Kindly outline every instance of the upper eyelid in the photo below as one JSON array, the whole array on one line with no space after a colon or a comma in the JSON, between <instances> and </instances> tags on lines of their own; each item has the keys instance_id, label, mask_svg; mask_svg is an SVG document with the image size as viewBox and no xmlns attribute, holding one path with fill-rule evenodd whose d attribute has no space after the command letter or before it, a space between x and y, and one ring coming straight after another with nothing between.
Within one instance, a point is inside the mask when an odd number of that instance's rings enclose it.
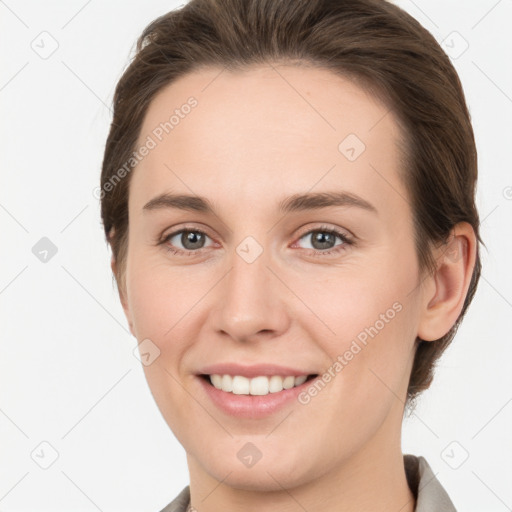
<instances>
[{"instance_id":1,"label":"upper eyelid","mask_svg":"<svg viewBox=\"0 0 512 512\"><path fill-rule=\"evenodd\" d=\"M204 234L213 240L214 237L213 237L209 234L207 229L200 227L202 228L196 227L187 226L172 230L168 233L166 233L162 234L160 238L164 241L181 233L186 231L193 232L199 232Z\"/></svg>"},{"instance_id":2,"label":"upper eyelid","mask_svg":"<svg viewBox=\"0 0 512 512\"><path fill-rule=\"evenodd\" d=\"M309 234L316 231L321 231L334 232L340 235L350 239L355 238L351 232L345 228L333 227L325 224L316 227L310 228L312 227L306 228L303 232L302 230L298 236L300 239L305 235Z\"/></svg>"},{"instance_id":3,"label":"upper eyelid","mask_svg":"<svg viewBox=\"0 0 512 512\"><path fill-rule=\"evenodd\" d=\"M321 230L341 232L339 233L342 234L347 235L347 237L355 237L348 229L344 228L330 226L323 222L321 225L314 227L310 227L302 229L303 228L299 228L300 234L296 236L302 236L309 233L313 231L323 231ZM189 231L193 232L196 231L201 232L213 238L209 233L209 231L207 228L192 226L184 226L177 229L173 230L166 234L165 233L161 235L162 238L166 238L170 236L173 236L184 231Z\"/></svg>"}]
</instances>

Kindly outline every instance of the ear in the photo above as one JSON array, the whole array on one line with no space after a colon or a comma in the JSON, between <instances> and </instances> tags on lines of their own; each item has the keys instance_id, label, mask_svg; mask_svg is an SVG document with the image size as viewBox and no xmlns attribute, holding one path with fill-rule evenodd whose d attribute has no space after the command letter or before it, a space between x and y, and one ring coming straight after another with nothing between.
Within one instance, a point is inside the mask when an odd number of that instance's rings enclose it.
<instances>
[{"instance_id":1,"label":"ear","mask_svg":"<svg viewBox=\"0 0 512 512\"><path fill-rule=\"evenodd\" d=\"M117 263L113 255L111 261L111 268L114 275L116 279L116 283L119 295L120 301L124 311L126 318L128 322L131 334L135 337L131 312L127 302L125 286L123 283L119 283L117 279L118 274L117 271Z\"/></svg>"},{"instance_id":2,"label":"ear","mask_svg":"<svg viewBox=\"0 0 512 512\"><path fill-rule=\"evenodd\" d=\"M446 334L455 323L463 307L471 279L476 259L477 245L476 237L472 226L465 221L456 225L452 230L447 243L436 249L435 257L437 262L437 268L434 274L427 278L422 287L424 291L423 300L423 306L417 336L423 340L428 341L437 340Z\"/></svg>"}]
</instances>

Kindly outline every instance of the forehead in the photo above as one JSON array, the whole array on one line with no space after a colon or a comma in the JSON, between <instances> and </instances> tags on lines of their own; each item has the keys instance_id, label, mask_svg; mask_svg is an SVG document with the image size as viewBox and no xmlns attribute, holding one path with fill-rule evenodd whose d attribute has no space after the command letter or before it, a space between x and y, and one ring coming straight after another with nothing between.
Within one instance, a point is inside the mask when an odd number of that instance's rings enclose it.
<instances>
[{"instance_id":1,"label":"forehead","mask_svg":"<svg viewBox=\"0 0 512 512\"><path fill-rule=\"evenodd\" d=\"M217 199L223 202L261 197L282 196L283 191L292 194L310 190L347 189L372 199L375 205L399 199L388 194L393 188L399 197L405 193L398 176L399 154L397 145L401 132L394 116L387 107L347 78L338 76L328 70L306 66L276 65L261 65L237 72L219 68L206 68L187 74L163 89L152 101L147 111L138 141L139 147L151 138L153 147L138 164L132 179L130 197L140 206L155 195L169 190L209 196L214 192Z\"/></svg>"}]
</instances>

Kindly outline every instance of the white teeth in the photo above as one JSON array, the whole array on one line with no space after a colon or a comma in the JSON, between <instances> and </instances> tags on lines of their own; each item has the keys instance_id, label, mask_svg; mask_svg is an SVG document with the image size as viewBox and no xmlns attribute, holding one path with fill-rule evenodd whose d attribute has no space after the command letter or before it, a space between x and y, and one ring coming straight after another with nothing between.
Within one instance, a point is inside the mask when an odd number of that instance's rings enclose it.
<instances>
[{"instance_id":1,"label":"white teeth","mask_svg":"<svg viewBox=\"0 0 512 512\"><path fill-rule=\"evenodd\" d=\"M223 391L241 395L265 395L278 392L298 386L304 383L307 379L307 375L282 377L277 375L269 377L264 376L260 376L250 379L243 376L236 376L215 374L210 376L210 381L214 387Z\"/></svg>"},{"instance_id":2,"label":"white teeth","mask_svg":"<svg viewBox=\"0 0 512 512\"><path fill-rule=\"evenodd\" d=\"M295 378L295 382L294 385L297 386L302 384L307 380L307 376L300 376Z\"/></svg>"},{"instance_id":3,"label":"white teeth","mask_svg":"<svg viewBox=\"0 0 512 512\"><path fill-rule=\"evenodd\" d=\"M293 387L294 387L295 379L293 376L287 376L283 381L283 388L285 389L289 389Z\"/></svg>"},{"instance_id":4,"label":"white teeth","mask_svg":"<svg viewBox=\"0 0 512 512\"><path fill-rule=\"evenodd\" d=\"M232 380L232 392L235 394L250 394L250 381L248 378L241 376L234 376Z\"/></svg>"},{"instance_id":5,"label":"white teeth","mask_svg":"<svg viewBox=\"0 0 512 512\"><path fill-rule=\"evenodd\" d=\"M283 389L283 378L279 376L271 376L269 380L269 392L273 393L282 391Z\"/></svg>"},{"instance_id":6,"label":"white teeth","mask_svg":"<svg viewBox=\"0 0 512 512\"><path fill-rule=\"evenodd\" d=\"M216 388L221 389L222 387L222 376L217 374L209 376L212 383Z\"/></svg>"},{"instance_id":7,"label":"white teeth","mask_svg":"<svg viewBox=\"0 0 512 512\"><path fill-rule=\"evenodd\" d=\"M268 378L264 376L260 376L250 380L250 395L265 395L269 393L269 385Z\"/></svg>"},{"instance_id":8,"label":"white teeth","mask_svg":"<svg viewBox=\"0 0 512 512\"><path fill-rule=\"evenodd\" d=\"M221 382L221 386L215 386L219 389L221 389L225 391L230 392L232 391L232 377L229 375L223 375L222 378Z\"/></svg>"}]
</instances>

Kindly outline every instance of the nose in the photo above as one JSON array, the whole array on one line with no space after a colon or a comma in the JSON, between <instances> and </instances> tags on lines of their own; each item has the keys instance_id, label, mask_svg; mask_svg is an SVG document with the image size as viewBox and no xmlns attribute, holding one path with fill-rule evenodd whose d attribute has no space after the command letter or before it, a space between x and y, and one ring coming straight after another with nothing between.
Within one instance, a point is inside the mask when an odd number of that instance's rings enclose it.
<instances>
[{"instance_id":1,"label":"nose","mask_svg":"<svg viewBox=\"0 0 512 512\"><path fill-rule=\"evenodd\" d=\"M219 285L216 296L217 304L215 309L213 322L216 332L240 342L255 341L277 337L283 334L290 326L290 311L288 301L292 295L276 275L280 273L272 265L271 259L265 250L254 262L245 261L238 253L234 252L230 270Z\"/></svg>"}]
</instances>

